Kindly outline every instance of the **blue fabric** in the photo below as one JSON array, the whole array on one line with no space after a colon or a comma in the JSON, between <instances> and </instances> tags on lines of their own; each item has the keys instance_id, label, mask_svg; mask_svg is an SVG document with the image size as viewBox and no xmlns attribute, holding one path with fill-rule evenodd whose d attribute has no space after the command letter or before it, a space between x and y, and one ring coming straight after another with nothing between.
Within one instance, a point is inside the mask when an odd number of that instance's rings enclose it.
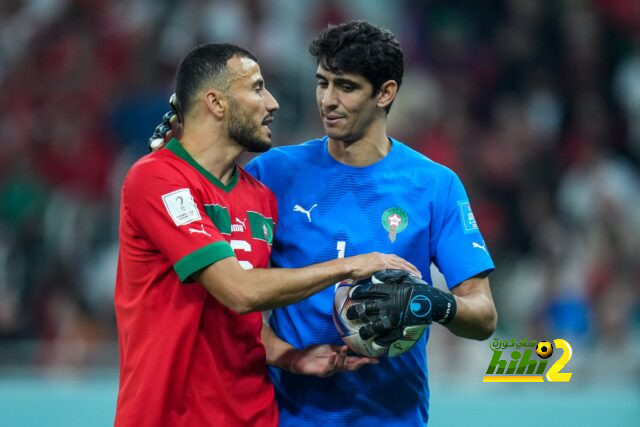
<instances>
[{"instance_id":1,"label":"blue fabric","mask_svg":"<svg viewBox=\"0 0 640 427\"><path fill-rule=\"evenodd\" d=\"M279 221L273 242L272 267L300 267L337 258L372 252L394 253L407 259L419 268L427 282L432 283L428 267L433 261L444 275L450 288L477 274L495 268L476 224L462 183L451 170L428 159L394 139L389 153L377 163L364 167L351 167L338 162L329 155L326 137L299 145L274 148L251 161L245 169L268 186L276 194L279 210ZM328 378L319 378L294 375L276 368L270 369L278 400L281 426L358 426L372 425L403 426L425 425L427 421L429 396L426 351L427 332L421 341L410 351L396 358L384 358L379 365L365 367L355 373L341 373ZM329 287L314 296L272 312L270 323L277 335L297 348L320 343L343 343L332 321L333 287Z\"/></svg>"}]
</instances>

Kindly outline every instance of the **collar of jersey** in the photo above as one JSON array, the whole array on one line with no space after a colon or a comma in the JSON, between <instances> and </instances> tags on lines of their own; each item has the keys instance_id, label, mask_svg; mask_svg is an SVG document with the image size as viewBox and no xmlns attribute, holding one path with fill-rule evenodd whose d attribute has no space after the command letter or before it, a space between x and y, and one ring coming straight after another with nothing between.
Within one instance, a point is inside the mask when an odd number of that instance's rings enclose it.
<instances>
[{"instance_id":1,"label":"collar of jersey","mask_svg":"<svg viewBox=\"0 0 640 427\"><path fill-rule=\"evenodd\" d=\"M329 151L328 142L328 136L325 135L322 139L323 143L323 151L325 158L329 165L347 170L350 172L359 172L368 173L385 167L389 164L389 160L393 157L398 150L397 146L400 145L398 141L390 137L387 138L391 141L391 146L389 152L384 157L369 165L365 166L354 166L343 163L334 158Z\"/></svg>"},{"instance_id":2,"label":"collar of jersey","mask_svg":"<svg viewBox=\"0 0 640 427\"><path fill-rule=\"evenodd\" d=\"M228 185L222 184L222 182L193 159L189 153L185 150L176 138L172 138L165 147L166 148L171 151L177 156L185 161L193 167L213 184L228 193L234 188L238 180L238 171L237 167L234 167L233 175Z\"/></svg>"}]
</instances>

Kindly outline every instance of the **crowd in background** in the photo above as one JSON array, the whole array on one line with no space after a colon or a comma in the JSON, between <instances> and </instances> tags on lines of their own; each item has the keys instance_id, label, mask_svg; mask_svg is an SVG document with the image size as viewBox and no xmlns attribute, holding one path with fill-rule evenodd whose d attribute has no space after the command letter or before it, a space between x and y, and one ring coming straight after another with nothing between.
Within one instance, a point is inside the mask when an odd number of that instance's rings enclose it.
<instances>
[{"instance_id":1,"label":"crowd in background","mask_svg":"<svg viewBox=\"0 0 640 427\"><path fill-rule=\"evenodd\" d=\"M490 279L500 318L496 337L565 338L577 348L591 349L611 360L615 375L640 379L640 112L640 3L635 0L432 0L428 1L168 0L95 1L79 0L4 0L0 5L0 338L0 348L20 348L16 343L35 343L26 350L0 351L0 363L30 362L40 366L88 366L99 361L117 362L117 356L105 356L103 344L116 341L113 307L120 186L127 168L146 151L146 142L167 107L178 62L191 47L207 41L229 41L248 48L258 56L267 85L282 106L272 127L275 145L294 144L323 134L314 99L315 65L305 49L314 34L329 23L364 17L395 32L406 55L405 79L389 116L389 134L459 174L466 186L477 219L498 268ZM452 350L445 347L428 350L437 357Z\"/></svg>"}]
</instances>

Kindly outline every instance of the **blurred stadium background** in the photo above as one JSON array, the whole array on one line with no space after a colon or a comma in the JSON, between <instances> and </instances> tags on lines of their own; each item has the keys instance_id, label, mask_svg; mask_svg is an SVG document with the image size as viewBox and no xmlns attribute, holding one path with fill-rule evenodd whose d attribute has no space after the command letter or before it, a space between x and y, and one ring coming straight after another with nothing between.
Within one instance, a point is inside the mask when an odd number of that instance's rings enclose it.
<instances>
[{"instance_id":1,"label":"blurred stadium background","mask_svg":"<svg viewBox=\"0 0 640 427\"><path fill-rule=\"evenodd\" d=\"M573 358L564 370L574 374L569 384L482 384L491 355L489 343L461 340L435 326L429 345L433 425L581 425L638 425L640 418L640 50L640 0L403 0L399 1L199 0L3 0L0 6L0 426L99 426L112 424L117 388L117 345L112 300L116 262L119 190L126 169L146 151L146 141L165 110L177 64L186 51L201 41L232 41L257 53L269 88L282 105L273 126L275 145L293 144L322 134L314 100L315 66L305 50L313 34L331 22L362 17L390 29L399 37L406 55L405 81L390 115L390 134L456 171L466 184L476 216L498 267L491 282L500 317L496 338L565 339L573 346Z\"/></svg>"}]
</instances>

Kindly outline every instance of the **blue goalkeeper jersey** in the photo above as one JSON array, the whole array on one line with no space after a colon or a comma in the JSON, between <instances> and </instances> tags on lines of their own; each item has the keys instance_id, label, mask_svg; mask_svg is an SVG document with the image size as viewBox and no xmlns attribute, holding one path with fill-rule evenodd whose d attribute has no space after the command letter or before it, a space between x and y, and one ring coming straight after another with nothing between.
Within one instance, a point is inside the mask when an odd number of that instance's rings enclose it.
<instances>
[{"instance_id":1,"label":"blue goalkeeper jersey","mask_svg":"<svg viewBox=\"0 0 640 427\"><path fill-rule=\"evenodd\" d=\"M471 210L465 189L455 173L393 139L391 149L383 159L367 167L353 167L340 163L330 156L326 137L298 145L274 148L251 161L245 169L268 186L276 195L279 211L279 223L274 237L271 262L274 267L300 267L337 258L372 252L394 253L413 263L422 273L425 281L432 283L429 273L430 264L434 263L443 274L450 288L482 272L493 270L494 266ZM271 366L270 374L275 386L281 426L414 426L427 424L429 395L426 353L429 330L409 352L395 358L382 358L379 364L366 366L353 373L342 373L326 378L296 375ZM272 311L270 324L277 335L298 349L314 344L343 344L331 318L335 287L331 286L316 294L295 304Z\"/></svg>"}]
</instances>

